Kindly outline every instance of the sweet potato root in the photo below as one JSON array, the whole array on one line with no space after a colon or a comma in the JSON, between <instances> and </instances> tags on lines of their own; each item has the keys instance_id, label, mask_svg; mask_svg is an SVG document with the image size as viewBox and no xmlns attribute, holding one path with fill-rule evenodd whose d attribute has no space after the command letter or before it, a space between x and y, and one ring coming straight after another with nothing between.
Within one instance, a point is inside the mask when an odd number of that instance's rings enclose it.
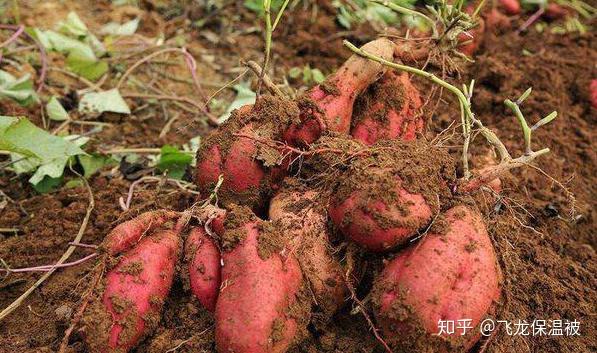
<instances>
[{"instance_id":1,"label":"sweet potato root","mask_svg":"<svg viewBox=\"0 0 597 353\"><path fill-rule=\"evenodd\" d=\"M235 111L224 125L209 136L197 153L197 165L195 179L200 191L208 196L213 190L221 174L224 179L218 195L224 205L235 203L248 206L258 210L263 207L271 192L276 189L278 183L285 176L288 160L284 159L279 150L255 140L257 138L275 140L281 140L281 132L289 126L290 122L298 119L299 111L297 106L292 102L269 96L263 96L252 106L245 106Z\"/></svg>"},{"instance_id":2,"label":"sweet potato root","mask_svg":"<svg viewBox=\"0 0 597 353\"><path fill-rule=\"evenodd\" d=\"M416 138L416 134L422 132L425 122L419 110L423 104L418 91L412 84L407 73L398 74L393 71L387 71L381 79L370 86L365 93L358 98L355 104L355 111L352 121L351 135L356 139L370 145L382 139L392 139L399 138L405 140L412 140Z\"/></svg>"},{"instance_id":3,"label":"sweet potato root","mask_svg":"<svg viewBox=\"0 0 597 353\"><path fill-rule=\"evenodd\" d=\"M91 303L83 318L86 329L86 340L91 352L127 352L137 344L145 336L153 331L157 326L160 319L161 308L169 292L173 281L179 246L179 234L171 230L158 230L153 234L145 237L132 249L122 255L115 267L109 270L105 277L105 283L102 294Z\"/></svg>"},{"instance_id":4,"label":"sweet potato root","mask_svg":"<svg viewBox=\"0 0 597 353\"><path fill-rule=\"evenodd\" d=\"M312 143L326 130L345 134L349 133L354 102L358 95L364 91L367 87L381 76L386 69L380 64L354 54L335 73L327 78L323 83L312 88L299 103L301 110L301 119L300 123L292 125L286 132L284 136L287 142L294 145L303 145ZM380 38L364 45L362 49L388 60L392 59L394 48L394 44L386 38Z\"/></svg>"},{"instance_id":5,"label":"sweet potato root","mask_svg":"<svg viewBox=\"0 0 597 353\"><path fill-rule=\"evenodd\" d=\"M326 316L331 317L343 304L348 292L343 274L342 266L332 253L327 225L327 218L325 210L319 202L320 193L295 184L280 191L271 201L269 211L270 219L276 226L281 231L290 233L290 248L296 256L300 265L304 277L308 281L318 306Z\"/></svg>"},{"instance_id":6,"label":"sweet potato root","mask_svg":"<svg viewBox=\"0 0 597 353\"><path fill-rule=\"evenodd\" d=\"M222 286L216 306L215 316L216 320L216 343L219 353L281 353L286 351L293 342L298 329L298 321L293 309L297 301L297 296L302 283L301 272L296 258L286 249L284 244L272 239L280 235L265 222L257 220L250 210L236 207L226 216L225 229L222 239L224 244L223 251Z\"/></svg>"},{"instance_id":7,"label":"sweet potato root","mask_svg":"<svg viewBox=\"0 0 597 353\"><path fill-rule=\"evenodd\" d=\"M210 312L214 312L221 281L220 256L220 252L213 240L210 238L202 227L194 227L191 230L185 244L185 257L188 265L188 269L191 291L203 306Z\"/></svg>"},{"instance_id":8,"label":"sweet potato root","mask_svg":"<svg viewBox=\"0 0 597 353\"><path fill-rule=\"evenodd\" d=\"M446 212L444 222L439 218L438 225L418 243L401 252L387 264L375 283L372 296L376 310L376 316L386 340L405 352L465 352L475 343L479 336L478 324L492 309L500 294L500 273L495 254L483 221L480 215L466 206L456 206ZM463 337L460 331L453 335L439 335L438 320L471 319L471 328Z\"/></svg>"},{"instance_id":9,"label":"sweet potato root","mask_svg":"<svg viewBox=\"0 0 597 353\"><path fill-rule=\"evenodd\" d=\"M328 209L330 217L335 225L345 235L360 245L372 251L386 251L406 242L430 222L433 216L439 211L440 195L450 197L446 182L451 177L445 174L452 162L446 153L421 141L402 142L398 140L382 141L370 147L369 151L350 165L346 173L340 177L338 188L334 193Z\"/></svg>"},{"instance_id":10,"label":"sweet potato root","mask_svg":"<svg viewBox=\"0 0 597 353\"><path fill-rule=\"evenodd\" d=\"M115 256L130 249L146 234L151 234L156 229L161 227L168 222L174 222L179 216L178 212L163 210L146 212L126 222L122 223L117 226L107 235L102 244L102 248L111 255Z\"/></svg>"}]
</instances>

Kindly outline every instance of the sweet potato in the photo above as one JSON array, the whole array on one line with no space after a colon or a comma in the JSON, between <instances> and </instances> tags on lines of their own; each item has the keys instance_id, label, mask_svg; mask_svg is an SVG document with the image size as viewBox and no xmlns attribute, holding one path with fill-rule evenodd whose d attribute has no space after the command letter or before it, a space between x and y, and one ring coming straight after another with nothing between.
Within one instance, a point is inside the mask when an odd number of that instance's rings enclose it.
<instances>
[{"instance_id":1,"label":"sweet potato","mask_svg":"<svg viewBox=\"0 0 597 353\"><path fill-rule=\"evenodd\" d=\"M590 84L589 87L589 92L591 99L591 104L593 107L593 108L597 109L597 79L593 79Z\"/></svg>"},{"instance_id":2,"label":"sweet potato","mask_svg":"<svg viewBox=\"0 0 597 353\"><path fill-rule=\"evenodd\" d=\"M157 230L154 234L147 236L140 240L136 246L122 255L115 267L109 270L105 277L105 283L102 294L93 301L83 317L83 321L86 328L86 340L91 352L127 352L136 345L145 336L154 330L158 324L163 303L169 292L173 281L179 246L179 234L171 230Z\"/></svg>"},{"instance_id":3,"label":"sweet potato","mask_svg":"<svg viewBox=\"0 0 597 353\"><path fill-rule=\"evenodd\" d=\"M551 2L549 3L548 3L545 9L545 12L543 16L544 17L550 20L554 20L561 19L565 17L569 14L570 10L567 8L558 4Z\"/></svg>"},{"instance_id":4,"label":"sweet potato","mask_svg":"<svg viewBox=\"0 0 597 353\"><path fill-rule=\"evenodd\" d=\"M444 221L440 218L434 229L417 243L401 252L389 262L376 280L372 293L378 323L384 334L384 339L403 352L465 352L479 339L479 330L477 326L486 315L491 312L500 295L500 272L494 251L483 221L480 215L466 206L456 206L446 212ZM471 327L463 337L461 329L452 335L439 335L438 320L462 320L470 319Z\"/></svg>"},{"instance_id":5,"label":"sweet potato","mask_svg":"<svg viewBox=\"0 0 597 353\"><path fill-rule=\"evenodd\" d=\"M281 353L286 351L293 342L298 328L297 317L292 313L302 281L301 273L297 260L283 243L272 239L281 235L266 222L258 220L248 209L235 207L226 216L224 233L222 238L223 248L222 288L215 309L216 327L216 345L219 353Z\"/></svg>"},{"instance_id":6,"label":"sweet potato","mask_svg":"<svg viewBox=\"0 0 597 353\"><path fill-rule=\"evenodd\" d=\"M402 142L397 140L379 142L372 146L368 154L356 160L340 178L338 187L334 193L328 209L331 220L342 233L360 245L372 251L385 251L405 243L432 220L433 215L438 212L440 195L450 196L446 181L450 177L443 173L449 169L452 162L446 153L421 141Z\"/></svg>"},{"instance_id":7,"label":"sweet potato","mask_svg":"<svg viewBox=\"0 0 597 353\"><path fill-rule=\"evenodd\" d=\"M300 123L291 125L284 135L286 141L293 145L303 145L312 143L325 131L331 131L345 134L349 133L354 102L357 96L382 75L385 70L381 64L374 62L355 54L350 57L334 74L330 76L321 84L314 87L298 102L301 110ZM381 38L363 45L362 49L388 60L392 60L394 45L389 39Z\"/></svg>"},{"instance_id":8,"label":"sweet potato","mask_svg":"<svg viewBox=\"0 0 597 353\"><path fill-rule=\"evenodd\" d=\"M511 15L516 15L520 14L521 10L521 6L519 0L499 0L499 4L506 14Z\"/></svg>"},{"instance_id":9,"label":"sweet potato","mask_svg":"<svg viewBox=\"0 0 597 353\"><path fill-rule=\"evenodd\" d=\"M220 251L214 242L205 231L202 227L194 227L191 230L185 244L185 257L187 261L191 291L208 311L214 312L221 281L220 256Z\"/></svg>"},{"instance_id":10,"label":"sweet potato","mask_svg":"<svg viewBox=\"0 0 597 353\"><path fill-rule=\"evenodd\" d=\"M123 252L128 250L132 247L146 234L151 234L156 229L161 227L168 222L173 222L180 216L177 212L165 210L154 211L146 212L126 222L121 223L117 226L107 235L102 244L102 248L111 255L115 256Z\"/></svg>"},{"instance_id":11,"label":"sweet potato","mask_svg":"<svg viewBox=\"0 0 597 353\"><path fill-rule=\"evenodd\" d=\"M370 145L381 139L392 139L399 138L405 140L411 140L416 138L416 134L422 132L425 122L419 111L422 105L422 101L418 91L412 84L407 73L398 74L393 71L387 71L381 79L370 86L365 93L358 98L355 104L355 111L352 121L351 135L356 139Z\"/></svg>"},{"instance_id":12,"label":"sweet potato","mask_svg":"<svg viewBox=\"0 0 597 353\"><path fill-rule=\"evenodd\" d=\"M280 150L256 140L257 139L281 140L281 133L289 126L291 121L297 121L299 113L298 107L292 102L269 96L263 96L252 106L245 106L233 112L229 120L221 127L210 135L197 153L197 163L195 179L200 191L207 196L212 192L221 174L224 179L218 194L219 198L225 206L232 203L246 205L258 211L269 198L272 191L276 189L278 183L284 177L289 160L284 158Z\"/></svg>"},{"instance_id":13,"label":"sweet potato","mask_svg":"<svg viewBox=\"0 0 597 353\"><path fill-rule=\"evenodd\" d=\"M343 274L342 266L332 253L327 225L327 216L324 208L318 201L321 195L314 190L310 190L295 183L280 191L271 201L269 211L270 219L280 231L289 233L291 238L289 247L297 257L304 277L308 281L317 305L327 317L331 317L343 304L348 292Z\"/></svg>"}]
</instances>

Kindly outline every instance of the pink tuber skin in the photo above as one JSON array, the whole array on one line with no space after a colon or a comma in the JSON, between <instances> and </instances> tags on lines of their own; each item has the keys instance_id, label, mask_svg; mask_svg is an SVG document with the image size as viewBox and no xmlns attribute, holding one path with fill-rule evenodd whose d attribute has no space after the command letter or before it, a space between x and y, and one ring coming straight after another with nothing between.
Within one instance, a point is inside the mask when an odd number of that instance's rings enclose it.
<instances>
[{"instance_id":1,"label":"pink tuber skin","mask_svg":"<svg viewBox=\"0 0 597 353\"><path fill-rule=\"evenodd\" d=\"M163 210L146 212L126 222L120 224L113 229L106 237L103 242L102 246L110 255L115 256L130 249L146 234L151 234L152 231L163 226L166 222L174 222L179 216L178 212Z\"/></svg>"},{"instance_id":2,"label":"pink tuber skin","mask_svg":"<svg viewBox=\"0 0 597 353\"><path fill-rule=\"evenodd\" d=\"M221 281L220 256L220 251L212 240L201 227L193 227L185 243L185 257L188 262L188 266L191 290L203 306L209 311L213 313L215 309L218 294Z\"/></svg>"},{"instance_id":3,"label":"pink tuber skin","mask_svg":"<svg viewBox=\"0 0 597 353\"><path fill-rule=\"evenodd\" d=\"M351 135L356 139L368 145L373 144L379 140L388 139L414 140L417 133L422 133L425 122L418 112L422 105L422 101L418 91L412 84L406 72L399 75L393 71L389 71L377 82L372 89L364 94L372 93L367 98L376 103L368 105L364 111L358 111L359 115L354 117ZM403 105L396 108L397 103Z\"/></svg>"},{"instance_id":4,"label":"pink tuber skin","mask_svg":"<svg viewBox=\"0 0 597 353\"><path fill-rule=\"evenodd\" d=\"M100 303L91 304L96 309L89 312L88 327L92 332L86 336L91 352L126 352L138 344L141 339L155 329L159 321L162 306L169 292L173 281L179 246L179 233L169 230L158 230L154 234L144 237L134 248L123 255L117 265L105 275L105 287ZM98 315L98 311L106 313ZM98 324L97 317L101 318Z\"/></svg>"},{"instance_id":5,"label":"pink tuber skin","mask_svg":"<svg viewBox=\"0 0 597 353\"><path fill-rule=\"evenodd\" d=\"M311 190L291 190L280 191L270 202L269 215L271 221L280 226L283 231L292 233L289 247L293 250L300 264L304 277L309 283L317 303L324 313L332 315L343 305L348 292L343 273L343 269L339 261L333 256L329 241L329 232L327 224L327 216L324 209L319 208L317 202L321 196L318 192Z\"/></svg>"},{"instance_id":6,"label":"pink tuber skin","mask_svg":"<svg viewBox=\"0 0 597 353\"><path fill-rule=\"evenodd\" d=\"M233 229L226 229L225 233L232 231L240 233L245 237L233 249L222 253L222 257L224 265L222 269L222 286L216 306L215 316L216 320L216 344L219 353L284 353L292 343L297 330L297 322L290 316L289 309L294 302L302 281L301 272L297 261L292 254L286 253L286 257L279 253L275 253L263 260L258 253L258 239L260 235L260 223L254 220Z\"/></svg>"},{"instance_id":7,"label":"pink tuber skin","mask_svg":"<svg viewBox=\"0 0 597 353\"><path fill-rule=\"evenodd\" d=\"M408 193L401 185L401 181L396 179L394 190L400 200L395 204L386 204L383 200L369 199L363 191L354 191L348 198L341 200L333 198L328 210L331 220L340 229L342 233L366 249L377 252L383 252L405 243L416 234L417 230L424 226L431 220L432 210L421 195ZM382 169L378 172L383 174Z\"/></svg>"},{"instance_id":8,"label":"pink tuber skin","mask_svg":"<svg viewBox=\"0 0 597 353\"><path fill-rule=\"evenodd\" d=\"M288 160L282 161L281 165L267 166L255 156L262 146L255 139L236 135L246 135L251 136L256 135L254 131L258 126L252 122L245 122L245 116L255 108L251 104L240 108L231 115L231 120L238 120L240 127L229 136L225 135L230 131L216 130L210 138L220 138L214 144L198 151L195 181L202 192L208 196L218 182L219 176L223 175L223 182L220 189L220 194L223 198L223 203L227 204L232 202L247 205L256 210L260 209L265 202L264 197L268 190L275 189L277 184L286 174ZM226 151L223 150L222 143L231 142Z\"/></svg>"},{"instance_id":9,"label":"pink tuber skin","mask_svg":"<svg viewBox=\"0 0 597 353\"><path fill-rule=\"evenodd\" d=\"M406 351L425 351L444 352L459 346L458 351L467 352L479 338L479 332L476 327L491 310L500 295L500 272L492 245L481 216L466 206L456 206L446 212L445 217L448 225L442 226L441 234L429 233L416 244L401 252L387 264L375 283L373 301L378 305L376 316L386 339ZM470 319L472 327L464 337L459 334L437 336L439 320L459 320L464 318Z\"/></svg>"},{"instance_id":10,"label":"pink tuber skin","mask_svg":"<svg viewBox=\"0 0 597 353\"><path fill-rule=\"evenodd\" d=\"M550 20L554 20L561 19L565 17L569 14L569 10L565 7L562 6L555 3L550 2L546 7L545 10L544 17Z\"/></svg>"},{"instance_id":11,"label":"pink tuber skin","mask_svg":"<svg viewBox=\"0 0 597 353\"><path fill-rule=\"evenodd\" d=\"M521 10L521 6L519 0L499 0L500 7L503 9L506 14L511 15L516 15L520 14Z\"/></svg>"},{"instance_id":12,"label":"pink tuber skin","mask_svg":"<svg viewBox=\"0 0 597 353\"><path fill-rule=\"evenodd\" d=\"M290 127L284 135L285 141L292 145L303 145L310 144L319 138L324 131L331 131L345 134L349 133L354 102L358 95L382 75L385 69L381 64L374 62L355 54L350 57L335 73L327 78L325 82L312 88L307 94L307 98L301 105L301 123ZM393 57L394 45L389 39L381 38L363 45L362 49L390 61Z\"/></svg>"}]
</instances>

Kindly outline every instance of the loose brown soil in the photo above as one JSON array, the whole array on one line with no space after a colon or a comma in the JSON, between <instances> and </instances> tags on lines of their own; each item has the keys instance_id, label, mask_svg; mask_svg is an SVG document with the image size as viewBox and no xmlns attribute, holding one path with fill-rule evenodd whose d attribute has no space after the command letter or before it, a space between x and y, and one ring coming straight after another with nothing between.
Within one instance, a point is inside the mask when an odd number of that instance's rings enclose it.
<instances>
[{"instance_id":1,"label":"loose brown soil","mask_svg":"<svg viewBox=\"0 0 597 353\"><path fill-rule=\"evenodd\" d=\"M590 106L588 87L591 79L597 77L597 41L594 33L557 35L546 32L513 33L522 21L514 21L512 29L501 34L487 36L475 63L462 66L463 79L475 78L477 83L473 107L484 124L495 130L515 156L522 148L520 128L502 102L533 86L533 93L523 106L523 111L533 122L555 109L561 114L553 123L538 130L534 136L535 148L550 147L551 153L537 161L542 171L522 167L503 178L503 196L498 200L485 191L475 195L486 220L504 275L503 299L496 315L499 320L580 320L580 336L567 337L508 336L503 328L488 340L482 340L474 352L486 344L485 352L544 353L597 351L596 339L597 265L595 227L597 158L594 146L597 111ZM20 228L19 233L0 233L0 258L14 268L55 263L78 232L87 206L87 190L80 187L39 195L28 185L27 178L0 170L0 190L13 200L0 209L0 228ZM208 15L192 6L159 6L160 1L143 1L141 15L144 21L139 32L151 38L161 30L170 38L183 28L190 51L198 58L202 79L216 84L204 87L211 93L238 74L239 59L261 59L263 45L256 16L244 8L241 2L233 2L217 14ZM56 352L88 286L95 263L91 261L57 271L0 325L0 352ZM343 37L359 43L375 38L373 32L364 25L342 36L329 1L320 0L298 7L274 36L271 77L278 79L291 67L309 64L329 73L350 54L340 45ZM195 196L175 188L154 184L137 185L130 211L122 212L118 199L126 196L131 182L107 169L89 180L96 204L82 242L97 245L114 225L147 210L163 208L183 210L193 203ZM175 352L215 352L212 318L188 292L179 276L164 306L165 310L157 331L137 348L136 352L163 352L178 347ZM147 110L142 99L129 100L137 110L131 117L101 116L102 121L113 124L93 137L93 146L100 149L120 147L158 147L166 143L179 144L198 134L205 135L210 127L196 114L183 112L163 139L158 136L168 118L158 110ZM317 322L308 326L309 335L293 352L383 352L360 313L350 313L355 304L351 302L330 322ZM114 11L108 1L48 1L39 6L23 1L20 15L26 24L49 27L73 8L94 31L107 22L125 17L126 10ZM0 279L0 308L6 307L40 277L39 273L12 274ZM434 110L435 100L428 104L427 111L434 111L427 136L429 140L459 118L456 104L440 103ZM356 293L362 300L371 286L372 275L381 269L382 258L362 253L364 277ZM23 110L5 101L0 101L0 114L25 114L41 126L39 109ZM87 352L80 332L75 328L67 352ZM50 73L49 83L84 88L80 83L58 73ZM189 86L158 77L175 94L189 94ZM177 65L166 72L177 77L188 77L183 65ZM471 148L479 157L487 152L479 136ZM207 25L199 30L191 28L189 19L207 18ZM90 249L76 249L71 261L89 255ZM574 199L550 178L561 181ZM424 93L425 83L414 79ZM220 99L229 99L233 94L227 91ZM148 69L144 74L157 76Z\"/></svg>"}]
</instances>

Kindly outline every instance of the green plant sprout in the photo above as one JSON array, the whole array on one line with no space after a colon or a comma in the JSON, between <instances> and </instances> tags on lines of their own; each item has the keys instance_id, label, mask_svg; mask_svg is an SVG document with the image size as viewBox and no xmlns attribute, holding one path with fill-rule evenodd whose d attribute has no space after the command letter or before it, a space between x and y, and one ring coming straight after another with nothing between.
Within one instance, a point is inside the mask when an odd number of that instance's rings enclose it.
<instances>
[{"instance_id":1,"label":"green plant sprout","mask_svg":"<svg viewBox=\"0 0 597 353\"><path fill-rule=\"evenodd\" d=\"M394 11L404 15L408 15L416 17L419 17L428 22L432 30L434 39L438 37L438 32L436 22L424 14L417 11L406 8L388 0L371 0L371 2L379 4L385 6Z\"/></svg>"},{"instance_id":2,"label":"green plant sprout","mask_svg":"<svg viewBox=\"0 0 597 353\"><path fill-rule=\"evenodd\" d=\"M529 163L536 158L549 152L549 148L544 148L534 152L531 147L531 139L533 131L555 119L557 115L555 111L546 116L530 128L518 106L531 94L531 88L526 91L514 102L510 100L505 101L506 106L513 110L523 130L526 152L520 157L512 158L506 147L493 131L483 125L481 121L477 119L471 109L471 102L474 86L474 79L468 87L464 85L462 90L432 74L420 69L388 61L357 47L345 39L343 44L354 53L392 68L411 73L429 80L453 93L456 97L459 103L461 114L462 132L464 140L462 157L462 162L464 174L464 179L467 183L462 187L463 191L472 190L493 179L506 171ZM487 173L470 180L472 175L469 169L468 152L473 125L496 150L500 159L500 164Z\"/></svg>"},{"instance_id":3,"label":"green plant sprout","mask_svg":"<svg viewBox=\"0 0 597 353\"><path fill-rule=\"evenodd\" d=\"M265 52L264 63L260 75L259 86L257 90L257 95L260 94L262 82L269 63L271 50L272 40L272 35L280 20L290 0L285 0L282 5L275 18L272 25L271 10L272 0L264 0L265 33Z\"/></svg>"},{"instance_id":4,"label":"green plant sprout","mask_svg":"<svg viewBox=\"0 0 597 353\"><path fill-rule=\"evenodd\" d=\"M439 41L447 37L450 41L457 40L458 34L472 29L478 25L475 19L486 1L482 0L475 9L472 16L461 10L465 0L459 0L453 5L448 4L445 0L438 2L433 6L426 6L427 10L434 16L432 18L418 11L406 8L388 0L369 0L385 6L392 10L405 15L409 15L419 17L428 22L432 30L432 39ZM437 27L441 26L441 30Z\"/></svg>"}]
</instances>

